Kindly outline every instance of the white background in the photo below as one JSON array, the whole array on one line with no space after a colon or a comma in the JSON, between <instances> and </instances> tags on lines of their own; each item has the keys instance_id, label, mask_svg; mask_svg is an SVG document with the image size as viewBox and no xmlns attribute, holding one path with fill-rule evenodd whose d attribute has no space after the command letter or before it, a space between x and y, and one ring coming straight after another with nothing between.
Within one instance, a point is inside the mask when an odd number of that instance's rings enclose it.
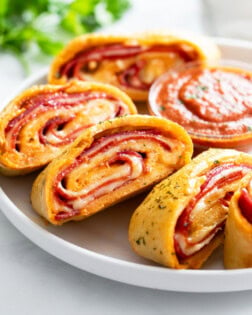
<instances>
[{"instance_id":1,"label":"white background","mask_svg":"<svg viewBox=\"0 0 252 315\"><path fill-rule=\"evenodd\" d=\"M19 314L58 314L62 315L67 314L252 314L252 291L232 293L202 294L167 292L130 286L98 277L79 270L51 256L34 245L16 230L7 220L0 212L0 315ZM132 9L127 14L122 21L110 27L105 31L132 31L170 29L183 29L200 33L220 34L219 25L213 25L214 17L210 16L210 9L205 6L211 4L211 0L201 2L197 0L178 0L172 1L168 0L136 0ZM17 61L11 56L7 54L0 54L0 89L1 101L11 93L25 78L22 69ZM46 65L44 63L33 60L32 65L32 72Z\"/></svg>"}]
</instances>

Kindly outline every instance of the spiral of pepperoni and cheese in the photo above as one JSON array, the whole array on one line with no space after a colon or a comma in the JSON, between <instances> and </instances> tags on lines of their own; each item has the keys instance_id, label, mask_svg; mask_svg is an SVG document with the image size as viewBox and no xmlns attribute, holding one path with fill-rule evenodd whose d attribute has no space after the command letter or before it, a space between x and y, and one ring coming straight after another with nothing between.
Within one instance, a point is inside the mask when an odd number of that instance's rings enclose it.
<instances>
[{"instance_id":1,"label":"spiral of pepperoni and cheese","mask_svg":"<svg viewBox=\"0 0 252 315\"><path fill-rule=\"evenodd\" d=\"M142 256L172 268L199 268L223 239L223 231L228 211L230 200L234 192L238 187L241 179L252 170L252 156L235 150L212 149L199 155L190 163L157 185L135 212L132 217L129 229L129 237L131 245L135 252Z\"/></svg>"},{"instance_id":2,"label":"spiral of pepperoni and cheese","mask_svg":"<svg viewBox=\"0 0 252 315\"><path fill-rule=\"evenodd\" d=\"M28 173L47 164L53 159L63 152L64 149L78 137L83 130L95 124L105 120L128 114L137 114L136 108L128 96L115 87L99 83L85 82L79 82L75 80L62 86L44 85L32 87L22 93L10 102L0 115L0 172L6 175L16 175Z\"/></svg>"},{"instance_id":3,"label":"spiral of pepperoni and cheese","mask_svg":"<svg viewBox=\"0 0 252 315\"><path fill-rule=\"evenodd\" d=\"M252 171L242 180L239 187L231 199L230 204L228 216L225 228L224 255L224 263L225 267L229 269L244 268L252 268Z\"/></svg>"},{"instance_id":4,"label":"spiral of pepperoni and cheese","mask_svg":"<svg viewBox=\"0 0 252 315\"><path fill-rule=\"evenodd\" d=\"M93 80L112 84L124 90L132 99L143 101L147 100L148 92L150 86L155 79L172 67L194 61L214 61L219 59L219 50L210 40L203 38L191 38L187 36L163 35L123 36L114 36L98 34L88 34L77 38L70 42L56 58L52 64L49 75L49 82L55 84L61 84L73 78L77 78L86 81Z\"/></svg>"},{"instance_id":5,"label":"spiral of pepperoni and cheese","mask_svg":"<svg viewBox=\"0 0 252 315\"><path fill-rule=\"evenodd\" d=\"M184 127L192 137L194 143L201 146L212 147L234 148L240 146L244 152L248 152L251 148L252 132L252 72L243 67L248 66L241 64L241 67L235 66L214 66L198 64L192 64L169 72L155 82L150 91L149 103L151 113L175 121Z\"/></svg>"},{"instance_id":6,"label":"spiral of pepperoni and cheese","mask_svg":"<svg viewBox=\"0 0 252 315\"><path fill-rule=\"evenodd\" d=\"M53 224L58 225L70 220L81 220L107 207L144 190L161 180L190 161L192 153L192 141L182 127L165 119L141 115L131 115L103 122L84 131L80 137L76 139L72 146L59 157L50 163L47 167L38 177L33 186L31 197L33 208Z\"/></svg>"}]
</instances>

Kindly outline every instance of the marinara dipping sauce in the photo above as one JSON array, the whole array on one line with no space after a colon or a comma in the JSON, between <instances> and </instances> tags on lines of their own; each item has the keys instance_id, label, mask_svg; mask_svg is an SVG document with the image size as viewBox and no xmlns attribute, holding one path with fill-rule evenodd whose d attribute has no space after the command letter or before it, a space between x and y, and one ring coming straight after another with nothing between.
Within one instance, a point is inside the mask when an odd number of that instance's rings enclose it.
<instances>
[{"instance_id":1,"label":"marinara dipping sauce","mask_svg":"<svg viewBox=\"0 0 252 315\"><path fill-rule=\"evenodd\" d=\"M149 96L149 109L152 114L166 118L176 122L184 127L190 134L196 147L223 147L240 149L247 152L252 151L252 73L239 67L221 66L211 66L196 64L189 67L172 70L162 76L152 85Z\"/></svg>"}]
</instances>

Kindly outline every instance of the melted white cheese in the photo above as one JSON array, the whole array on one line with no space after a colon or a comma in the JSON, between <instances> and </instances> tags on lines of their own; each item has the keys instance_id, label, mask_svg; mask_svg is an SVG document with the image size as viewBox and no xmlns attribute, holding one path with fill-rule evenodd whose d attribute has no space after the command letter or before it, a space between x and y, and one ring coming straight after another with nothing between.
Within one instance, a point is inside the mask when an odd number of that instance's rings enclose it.
<instances>
[{"instance_id":1,"label":"melted white cheese","mask_svg":"<svg viewBox=\"0 0 252 315\"><path fill-rule=\"evenodd\" d=\"M130 164L125 164L120 167L120 171L112 174L110 176L103 178L98 182L91 183L83 189L79 191L70 191L64 188L60 182L59 185L59 189L61 190L70 197L74 197L75 199L68 203L73 206L74 210L78 210L82 209L90 202L96 198L103 195L110 193L125 183L138 177L142 174L143 170L143 165L141 157L139 157L132 155L128 155L127 158L131 160ZM93 193L89 194L92 190L96 190ZM105 183L112 181L112 182L107 184Z\"/></svg>"}]
</instances>

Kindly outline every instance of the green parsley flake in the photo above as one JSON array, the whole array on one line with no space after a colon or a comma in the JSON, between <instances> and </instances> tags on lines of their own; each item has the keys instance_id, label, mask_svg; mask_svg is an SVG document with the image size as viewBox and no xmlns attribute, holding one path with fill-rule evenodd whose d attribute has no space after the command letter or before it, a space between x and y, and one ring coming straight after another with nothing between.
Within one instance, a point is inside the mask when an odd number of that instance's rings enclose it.
<instances>
[{"instance_id":1,"label":"green parsley flake","mask_svg":"<svg viewBox=\"0 0 252 315\"><path fill-rule=\"evenodd\" d=\"M178 198L178 197L173 194L172 192L168 191L167 190L167 194L168 194L175 200L179 199Z\"/></svg>"},{"instance_id":2,"label":"green parsley flake","mask_svg":"<svg viewBox=\"0 0 252 315\"><path fill-rule=\"evenodd\" d=\"M163 209L167 207L164 205L160 205L159 203L159 207L158 205L159 209Z\"/></svg>"},{"instance_id":3,"label":"green parsley flake","mask_svg":"<svg viewBox=\"0 0 252 315\"><path fill-rule=\"evenodd\" d=\"M58 70L55 74L55 78L57 79L61 78L59 77L61 76L59 71Z\"/></svg>"},{"instance_id":4,"label":"green parsley flake","mask_svg":"<svg viewBox=\"0 0 252 315\"><path fill-rule=\"evenodd\" d=\"M139 245L141 245L141 243L144 245L146 245L145 238L144 237L140 237L136 240L136 244Z\"/></svg>"},{"instance_id":5,"label":"green parsley flake","mask_svg":"<svg viewBox=\"0 0 252 315\"><path fill-rule=\"evenodd\" d=\"M198 89L203 91L207 91L208 89L208 87L203 85L201 85L197 86Z\"/></svg>"},{"instance_id":6,"label":"green parsley flake","mask_svg":"<svg viewBox=\"0 0 252 315\"><path fill-rule=\"evenodd\" d=\"M196 99L199 97L196 95L189 94L185 97L188 99Z\"/></svg>"}]
</instances>

